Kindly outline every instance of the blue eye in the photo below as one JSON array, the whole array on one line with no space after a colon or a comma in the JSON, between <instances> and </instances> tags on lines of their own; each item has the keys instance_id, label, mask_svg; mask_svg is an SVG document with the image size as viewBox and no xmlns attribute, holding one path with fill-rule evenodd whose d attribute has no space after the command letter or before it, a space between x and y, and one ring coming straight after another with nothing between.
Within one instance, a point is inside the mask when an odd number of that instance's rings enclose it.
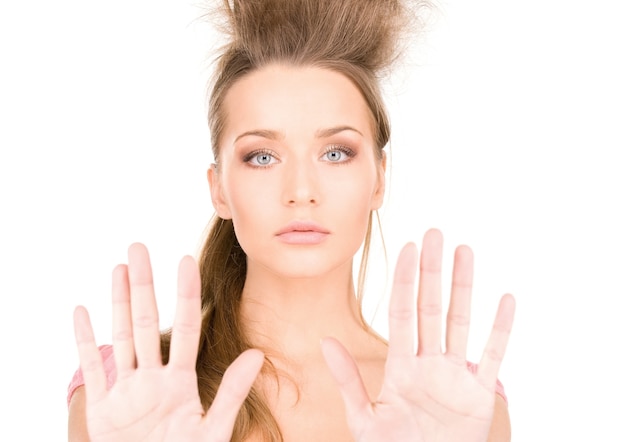
<instances>
[{"instance_id":1,"label":"blue eye","mask_svg":"<svg viewBox=\"0 0 626 442\"><path fill-rule=\"evenodd\" d=\"M341 151L335 150L336 151L331 151L326 153L326 157L329 161L333 162L337 162L341 160L342 156L346 155Z\"/></svg>"},{"instance_id":2,"label":"blue eye","mask_svg":"<svg viewBox=\"0 0 626 442\"><path fill-rule=\"evenodd\" d=\"M349 160L355 156L355 152L352 150L344 146L329 146L323 155L322 158L329 162L337 163L341 163L345 162Z\"/></svg>"},{"instance_id":3,"label":"blue eye","mask_svg":"<svg viewBox=\"0 0 626 442\"><path fill-rule=\"evenodd\" d=\"M245 156L243 160L251 165L255 167L266 167L274 164L277 160L272 152L262 150L263 151L256 151L252 152Z\"/></svg>"},{"instance_id":4,"label":"blue eye","mask_svg":"<svg viewBox=\"0 0 626 442\"><path fill-rule=\"evenodd\" d=\"M254 158L258 164L263 165L267 165L271 163L272 157L271 155L267 154L260 154L254 157Z\"/></svg>"}]
</instances>

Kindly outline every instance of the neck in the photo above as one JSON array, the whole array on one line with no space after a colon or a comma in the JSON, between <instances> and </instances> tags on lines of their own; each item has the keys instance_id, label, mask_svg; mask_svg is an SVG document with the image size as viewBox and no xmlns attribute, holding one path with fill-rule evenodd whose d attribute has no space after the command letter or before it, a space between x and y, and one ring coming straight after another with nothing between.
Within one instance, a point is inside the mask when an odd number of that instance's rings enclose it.
<instances>
[{"instance_id":1,"label":"neck","mask_svg":"<svg viewBox=\"0 0 626 442\"><path fill-rule=\"evenodd\" d=\"M361 348L364 339L371 339L362 322L358 303L356 299L352 274L352 262L328 274L304 278L287 278L265 271L249 263L245 286L242 295L241 313L246 332L253 345L269 353L276 353L295 361L302 361L322 358L319 339L330 336L337 338L348 348Z\"/></svg>"}]
</instances>

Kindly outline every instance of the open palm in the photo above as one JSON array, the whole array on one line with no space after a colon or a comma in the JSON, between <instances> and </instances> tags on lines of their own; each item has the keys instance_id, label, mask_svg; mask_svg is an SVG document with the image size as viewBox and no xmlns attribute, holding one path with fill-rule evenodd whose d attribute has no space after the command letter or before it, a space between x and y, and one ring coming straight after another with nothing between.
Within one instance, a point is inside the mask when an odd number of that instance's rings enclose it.
<instances>
[{"instance_id":1,"label":"open palm","mask_svg":"<svg viewBox=\"0 0 626 442\"><path fill-rule=\"evenodd\" d=\"M129 265L119 265L113 272L113 343L117 374L116 382L109 391L106 387L106 379L102 361L98 351L87 311L82 306L75 310L75 332L81 367L85 381L87 428L92 442L109 441L229 441L237 414L263 363L263 354L255 350L249 350L236 359L226 372L211 408L205 414L199 398L195 367L201 326L200 281L197 265L191 257L182 258L179 269L178 300L173 328L169 363L162 365L158 316L153 287L151 268L147 251L142 244L134 244L129 249Z\"/></svg>"},{"instance_id":2,"label":"open palm","mask_svg":"<svg viewBox=\"0 0 626 442\"><path fill-rule=\"evenodd\" d=\"M355 362L340 343L330 338L323 341L323 350L329 367L338 384L345 402L348 423L355 439L362 442L386 440L401 441L486 442L494 412L495 392L498 371L505 351L513 320L515 305L514 298L508 294L502 297L491 334L476 373L468 371L466 359L473 267L472 251L463 245L456 250L451 295L447 319L446 350L442 352L441 275L442 237L440 231L430 230L424 237L421 259L417 306L416 310L413 297L417 263L417 248L412 244L405 246L398 260L390 303L389 320L390 331L388 356L385 368L385 375L380 395L374 402L368 397ZM415 352L416 318L418 344Z\"/></svg>"}]
</instances>

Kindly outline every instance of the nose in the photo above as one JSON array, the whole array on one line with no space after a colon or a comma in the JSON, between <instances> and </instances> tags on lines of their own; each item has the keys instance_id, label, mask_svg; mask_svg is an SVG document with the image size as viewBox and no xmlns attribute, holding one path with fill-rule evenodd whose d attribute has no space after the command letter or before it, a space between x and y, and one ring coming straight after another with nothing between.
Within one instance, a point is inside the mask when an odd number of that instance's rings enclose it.
<instances>
[{"instance_id":1,"label":"nose","mask_svg":"<svg viewBox=\"0 0 626 442\"><path fill-rule=\"evenodd\" d=\"M317 173L313 164L309 161L305 159L300 159L292 162L285 169L285 173L283 187L283 200L286 205L293 206L317 205L320 199Z\"/></svg>"}]
</instances>

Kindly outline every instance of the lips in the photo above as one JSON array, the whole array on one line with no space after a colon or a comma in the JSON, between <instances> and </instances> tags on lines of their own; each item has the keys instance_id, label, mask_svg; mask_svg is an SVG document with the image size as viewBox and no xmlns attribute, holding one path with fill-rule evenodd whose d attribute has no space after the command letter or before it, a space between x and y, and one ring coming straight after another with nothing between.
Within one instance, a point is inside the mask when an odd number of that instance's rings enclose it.
<instances>
[{"instance_id":1,"label":"lips","mask_svg":"<svg viewBox=\"0 0 626 442\"><path fill-rule=\"evenodd\" d=\"M276 237L284 243L296 245L311 245L318 244L324 241L330 232L326 229L313 222L297 221L289 224L276 233Z\"/></svg>"}]
</instances>

